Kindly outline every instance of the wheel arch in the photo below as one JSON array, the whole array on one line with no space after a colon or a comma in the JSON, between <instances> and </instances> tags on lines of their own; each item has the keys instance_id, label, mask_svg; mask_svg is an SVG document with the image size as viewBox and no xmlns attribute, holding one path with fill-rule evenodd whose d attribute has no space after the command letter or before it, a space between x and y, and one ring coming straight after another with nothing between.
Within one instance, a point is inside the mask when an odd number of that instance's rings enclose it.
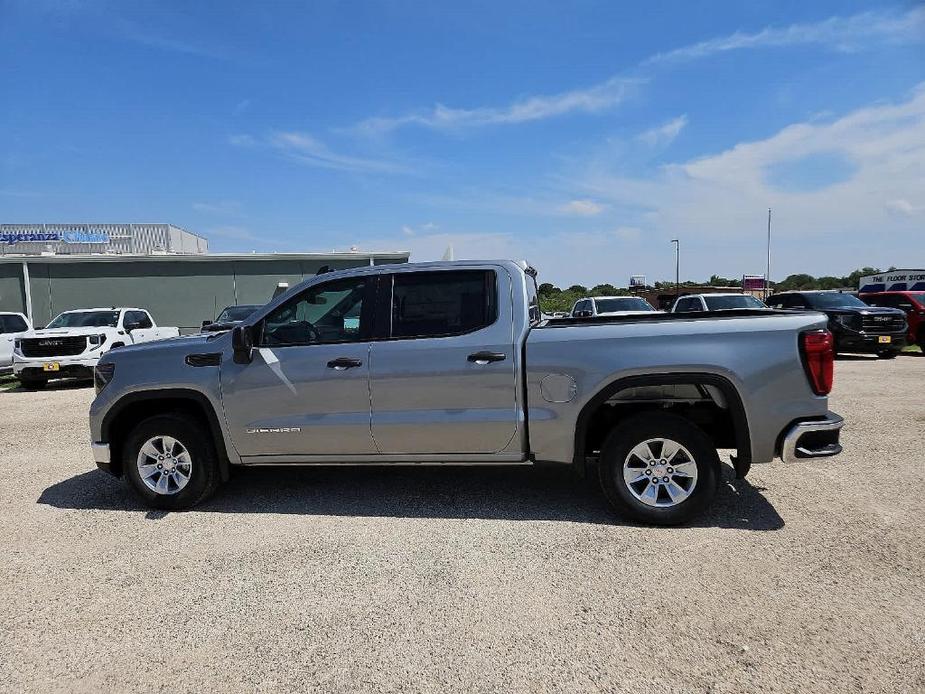
<instances>
[{"instance_id":1,"label":"wheel arch","mask_svg":"<svg viewBox=\"0 0 925 694\"><path fill-rule=\"evenodd\" d=\"M590 430L595 416L613 396L624 390L646 386L699 385L714 387L720 391L727 403L735 440L735 447L737 451L737 465L743 465L746 470L751 458L751 442L747 415L742 398L738 390L730 380L717 374L693 372L672 374L644 374L622 377L610 382L599 390L582 408L577 419L574 446L574 464L583 467L588 456L591 452L588 448Z\"/></svg>"},{"instance_id":2,"label":"wheel arch","mask_svg":"<svg viewBox=\"0 0 925 694\"><path fill-rule=\"evenodd\" d=\"M103 420L101 427L102 439L110 444L112 472L117 476L122 477L122 449L126 438L136 423L148 417L171 412L180 412L199 420L209 431L217 456L221 479L227 481L229 474L229 459L218 415L211 403L205 395L197 391L188 389L169 389L131 393L118 400L109 410Z\"/></svg>"}]
</instances>

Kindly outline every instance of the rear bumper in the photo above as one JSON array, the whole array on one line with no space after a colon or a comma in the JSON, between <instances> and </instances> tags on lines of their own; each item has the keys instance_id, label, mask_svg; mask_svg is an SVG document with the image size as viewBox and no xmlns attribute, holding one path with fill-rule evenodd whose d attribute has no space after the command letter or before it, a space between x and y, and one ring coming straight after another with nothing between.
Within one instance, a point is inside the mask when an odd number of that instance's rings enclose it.
<instances>
[{"instance_id":1,"label":"rear bumper","mask_svg":"<svg viewBox=\"0 0 925 694\"><path fill-rule=\"evenodd\" d=\"M836 414L829 412L824 419L796 422L783 435L781 446L781 458L785 463L790 463L813 458L830 457L841 453L842 448L839 442L840 432L844 424L844 420Z\"/></svg>"}]
</instances>

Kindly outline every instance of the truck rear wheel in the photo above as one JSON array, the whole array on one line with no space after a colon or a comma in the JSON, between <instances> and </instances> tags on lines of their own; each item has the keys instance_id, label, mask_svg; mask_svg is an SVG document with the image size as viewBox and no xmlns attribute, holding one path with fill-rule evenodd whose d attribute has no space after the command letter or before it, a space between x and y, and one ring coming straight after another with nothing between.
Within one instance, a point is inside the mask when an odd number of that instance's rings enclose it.
<instances>
[{"instance_id":1,"label":"truck rear wheel","mask_svg":"<svg viewBox=\"0 0 925 694\"><path fill-rule=\"evenodd\" d=\"M627 419L613 429L602 447L599 466L600 480L604 493L618 514L627 518L656 525L677 525L685 522L706 508L715 495L720 475L719 459L714 444L701 429L682 417L666 413L645 413Z\"/></svg>"},{"instance_id":2,"label":"truck rear wheel","mask_svg":"<svg viewBox=\"0 0 925 694\"><path fill-rule=\"evenodd\" d=\"M189 509L206 499L218 485L220 476L216 453L209 431L202 425L176 414L165 414L150 417L140 422L129 435L124 446L122 460L126 479L135 492L150 507L167 510Z\"/></svg>"}]
</instances>

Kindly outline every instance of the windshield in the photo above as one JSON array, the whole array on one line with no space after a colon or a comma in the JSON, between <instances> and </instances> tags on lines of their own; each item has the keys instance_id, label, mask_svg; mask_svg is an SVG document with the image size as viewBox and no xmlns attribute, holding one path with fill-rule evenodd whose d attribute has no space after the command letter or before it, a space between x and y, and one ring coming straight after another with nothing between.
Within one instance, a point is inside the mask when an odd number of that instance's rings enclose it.
<instances>
[{"instance_id":1,"label":"windshield","mask_svg":"<svg viewBox=\"0 0 925 694\"><path fill-rule=\"evenodd\" d=\"M226 307L221 313L216 320L217 323L221 323L238 321L242 321L252 314L256 310L261 307L258 305L240 305Z\"/></svg>"},{"instance_id":2,"label":"windshield","mask_svg":"<svg viewBox=\"0 0 925 694\"><path fill-rule=\"evenodd\" d=\"M849 307L855 307L868 308L867 304L851 294L834 292L832 293L808 293L803 295L811 308L821 309Z\"/></svg>"},{"instance_id":3,"label":"windshield","mask_svg":"<svg viewBox=\"0 0 925 694\"><path fill-rule=\"evenodd\" d=\"M910 292L909 296L913 298L914 301L920 305L925 306L925 292Z\"/></svg>"},{"instance_id":4,"label":"windshield","mask_svg":"<svg viewBox=\"0 0 925 694\"><path fill-rule=\"evenodd\" d=\"M655 310L648 302L641 298L637 297L621 297L619 298L595 299L596 308L598 313L609 313L623 311L653 311Z\"/></svg>"},{"instance_id":5,"label":"windshield","mask_svg":"<svg viewBox=\"0 0 925 694\"><path fill-rule=\"evenodd\" d=\"M88 327L117 327L119 316L119 311L113 310L111 311L81 311L65 312L59 315L46 326L48 329L57 328Z\"/></svg>"},{"instance_id":6,"label":"windshield","mask_svg":"<svg viewBox=\"0 0 925 694\"><path fill-rule=\"evenodd\" d=\"M704 296L708 310L752 309L757 308L766 308L765 304L759 300L749 295L731 295L721 296Z\"/></svg>"}]
</instances>

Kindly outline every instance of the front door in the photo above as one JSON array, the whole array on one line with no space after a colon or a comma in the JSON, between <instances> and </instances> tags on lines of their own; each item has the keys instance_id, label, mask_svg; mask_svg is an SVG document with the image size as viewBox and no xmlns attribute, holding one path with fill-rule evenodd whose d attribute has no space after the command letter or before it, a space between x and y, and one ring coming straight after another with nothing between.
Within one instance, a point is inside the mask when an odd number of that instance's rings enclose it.
<instances>
[{"instance_id":1,"label":"front door","mask_svg":"<svg viewBox=\"0 0 925 694\"><path fill-rule=\"evenodd\" d=\"M369 365L369 339L374 281L366 277L351 277L314 285L276 308L255 325L256 347L251 364L236 364L229 359L222 362L222 386L225 415L235 447L241 456L290 456L294 459L305 456L370 454L376 451L370 434Z\"/></svg>"},{"instance_id":2,"label":"front door","mask_svg":"<svg viewBox=\"0 0 925 694\"><path fill-rule=\"evenodd\" d=\"M513 331L513 310L510 300L498 302L499 296L511 297L511 278L505 270L455 269L434 271L409 271L383 277L380 286L380 312L387 329L370 350L370 392L372 404L372 434L380 453L394 455L495 454L503 451L513 443L518 428Z\"/></svg>"}]
</instances>

